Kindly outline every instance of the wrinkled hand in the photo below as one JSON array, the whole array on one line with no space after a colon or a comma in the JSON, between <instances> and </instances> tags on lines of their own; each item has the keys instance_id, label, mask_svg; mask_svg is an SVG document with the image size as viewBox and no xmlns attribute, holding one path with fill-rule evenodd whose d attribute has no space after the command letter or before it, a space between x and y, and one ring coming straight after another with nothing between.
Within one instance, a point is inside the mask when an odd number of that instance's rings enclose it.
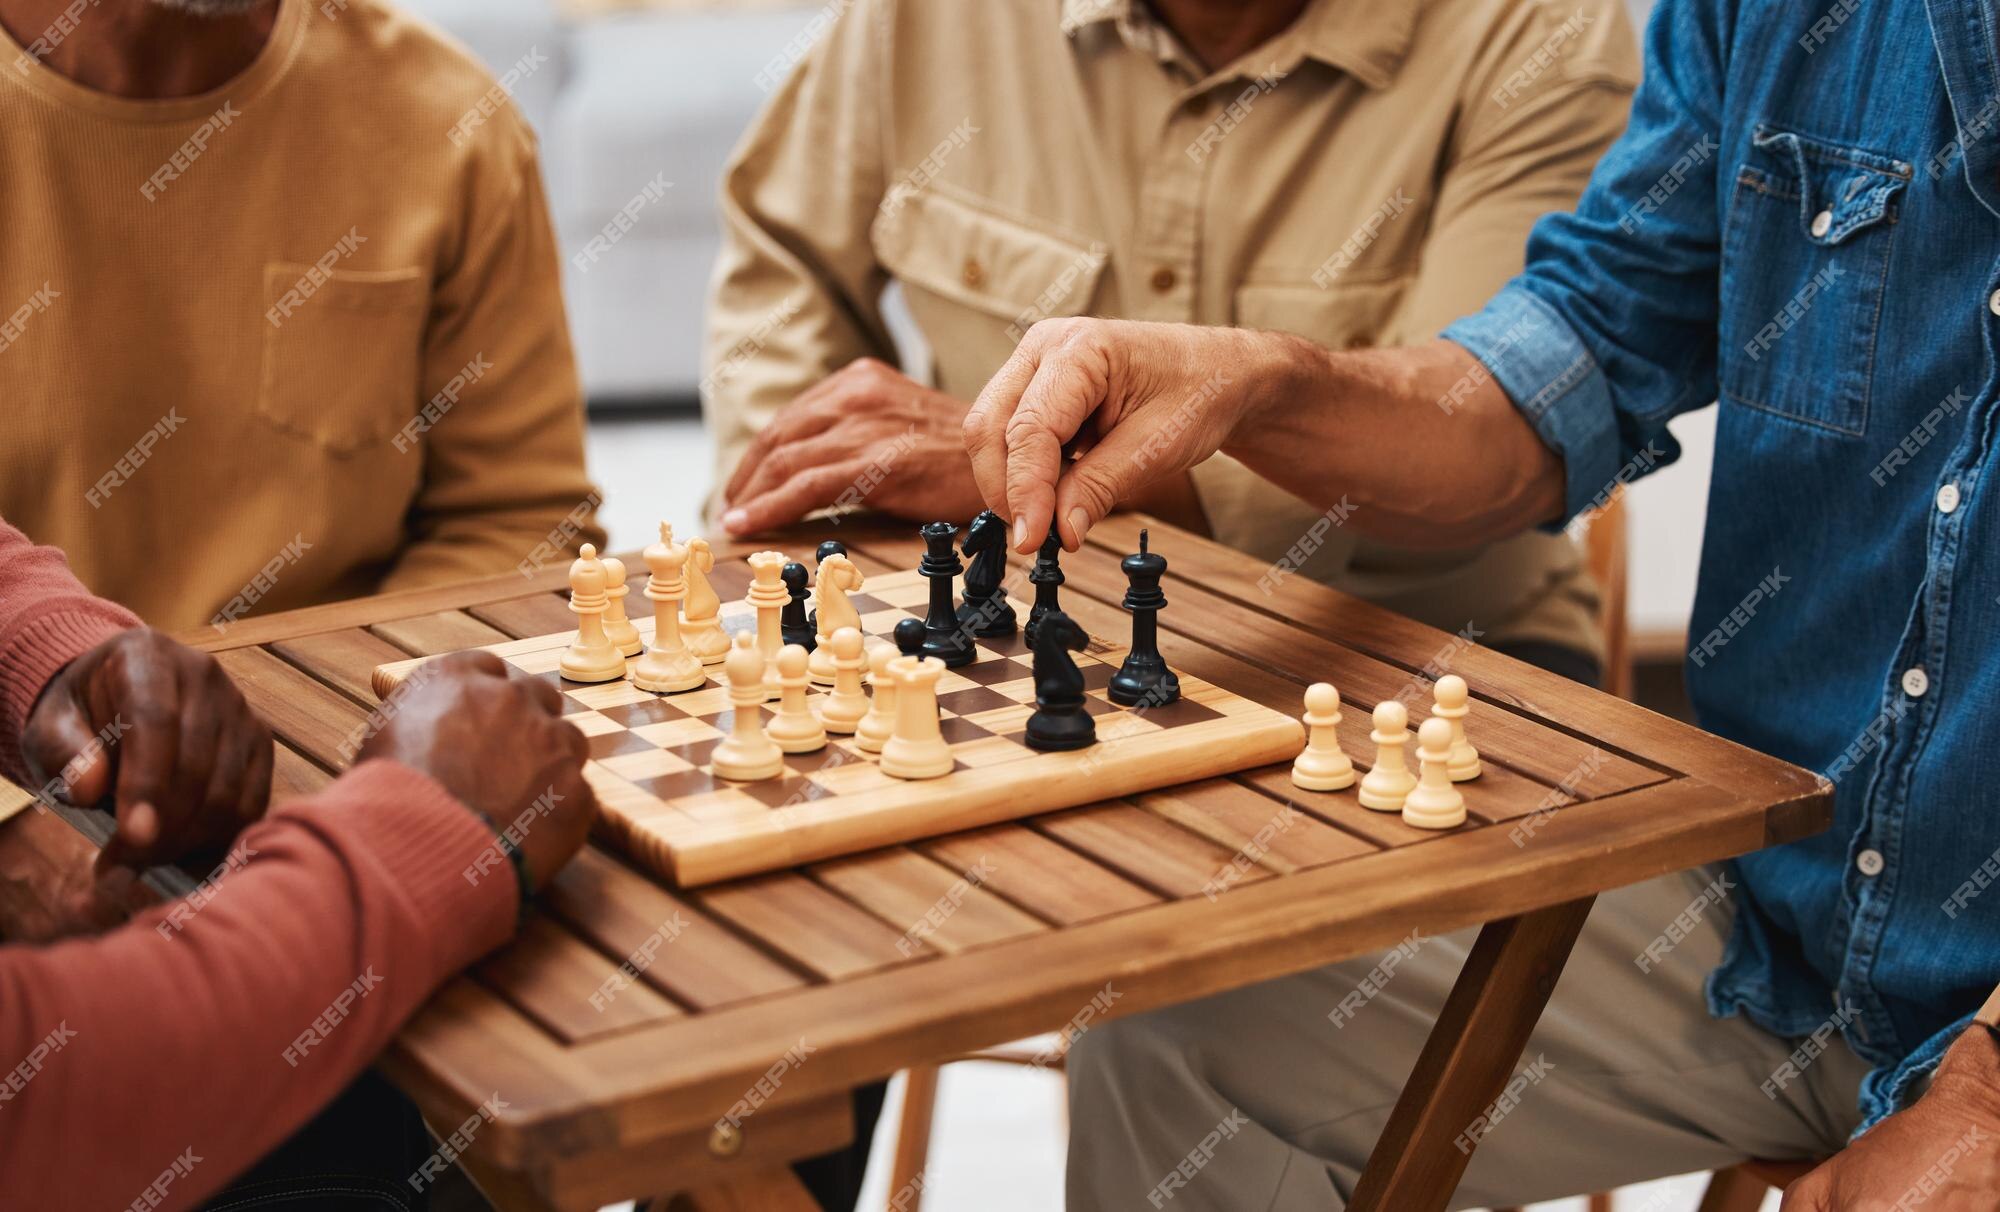
<instances>
[{"instance_id":1,"label":"wrinkled hand","mask_svg":"<svg viewBox=\"0 0 2000 1212\"><path fill-rule=\"evenodd\" d=\"M549 683L514 673L500 658L488 652L461 652L419 667L427 672L394 696L395 709L383 727L363 743L356 762L377 758L399 762L434 778L462 803L485 816L497 830L514 825L535 889L542 887L584 844L597 811L594 795L582 774L589 744L579 729L562 721L561 693Z\"/></svg>"},{"instance_id":2,"label":"wrinkled hand","mask_svg":"<svg viewBox=\"0 0 2000 1212\"><path fill-rule=\"evenodd\" d=\"M818 508L862 506L895 516L920 521L969 518L982 508L960 436L967 406L957 399L913 381L880 361L865 357L854 361L799 396L756 436L725 487L723 525L733 535L748 535L794 522Z\"/></svg>"},{"instance_id":3,"label":"wrinkled hand","mask_svg":"<svg viewBox=\"0 0 2000 1212\"><path fill-rule=\"evenodd\" d=\"M1065 548L1076 550L1086 532L1119 504L1162 477L1191 469L1221 449L1260 396L1282 393L1290 365L1312 347L1301 338L1239 329L1118 320L1064 319L1037 322L981 393L964 422L964 438L986 506L1014 520L1013 545L1020 552L1036 548L1056 520ZM1070 444L1081 456L1065 465L1064 445Z\"/></svg>"},{"instance_id":4,"label":"wrinkled hand","mask_svg":"<svg viewBox=\"0 0 2000 1212\"><path fill-rule=\"evenodd\" d=\"M117 827L98 857L98 868L150 866L226 847L244 827L262 817L268 803L274 755L272 735L216 660L145 627L117 634L71 662L47 683L21 736L24 756L39 788L53 786L68 802L88 806L111 797Z\"/></svg>"},{"instance_id":5,"label":"wrinkled hand","mask_svg":"<svg viewBox=\"0 0 2000 1212\"><path fill-rule=\"evenodd\" d=\"M1928 1092L1912 1106L1888 1118L1786 1190L1780 1212L1864 1212L1921 1205L1926 1212L1989 1212L2000 1200L2000 1049L1984 1027L1974 1025L1954 1044Z\"/></svg>"}]
</instances>

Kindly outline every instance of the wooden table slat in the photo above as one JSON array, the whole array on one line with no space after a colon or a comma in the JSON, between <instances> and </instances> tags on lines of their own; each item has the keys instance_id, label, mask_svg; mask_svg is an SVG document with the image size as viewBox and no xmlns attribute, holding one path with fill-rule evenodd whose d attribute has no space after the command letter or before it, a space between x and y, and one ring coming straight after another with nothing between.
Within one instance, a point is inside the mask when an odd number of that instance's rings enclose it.
<instances>
[{"instance_id":1,"label":"wooden table slat","mask_svg":"<svg viewBox=\"0 0 2000 1212\"><path fill-rule=\"evenodd\" d=\"M682 1013L677 1006L642 982L613 981L618 966L556 923L538 915L531 915L512 944L482 961L477 970L481 981L565 1043L575 1043L609 1032L659 1021Z\"/></svg>"},{"instance_id":2,"label":"wooden table slat","mask_svg":"<svg viewBox=\"0 0 2000 1212\"><path fill-rule=\"evenodd\" d=\"M373 669L382 663L406 658L401 650L361 628L346 629L273 642L268 649L335 688L366 708L371 708L377 703L369 682Z\"/></svg>"},{"instance_id":3,"label":"wooden table slat","mask_svg":"<svg viewBox=\"0 0 2000 1212\"><path fill-rule=\"evenodd\" d=\"M512 638L524 638L572 629L576 626L575 618L561 596L545 592L536 592L526 596L469 607L465 613Z\"/></svg>"},{"instance_id":4,"label":"wooden table slat","mask_svg":"<svg viewBox=\"0 0 2000 1212\"><path fill-rule=\"evenodd\" d=\"M1234 858L1234 852L1126 801L1114 801L1035 818L1033 826L1168 899L1177 899L1199 894L1224 874ZM1270 873L1260 867L1242 874L1237 883L1267 878Z\"/></svg>"},{"instance_id":5,"label":"wooden table slat","mask_svg":"<svg viewBox=\"0 0 2000 1212\"><path fill-rule=\"evenodd\" d=\"M784 954L791 961L827 980L837 980L935 954L924 944L899 950L902 934L835 893L801 875L787 872L711 886L692 894L698 904Z\"/></svg>"},{"instance_id":6,"label":"wooden table slat","mask_svg":"<svg viewBox=\"0 0 2000 1212\"><path fill-rule=\"evenodd\" d=\"M983 945L1037 933L1045 928L1041 922L980 886L995 860L991 854L978 856L962 872L908 848L895 847L816 864L810 869L815 878L904 933L897 943L898 950L913 949L918 942L927 942L941 952L955 954Z\"/></svg>"},{"instance_id":7,"label":"wooden table slat","mask_svg":"<svg viewBox=\"0 0 2000 1212\"><path fill-rule=\"evenodd\" d=\"M1293 810L1293 803L1309 798L1310 793L1298 792L1296 802L1254 804L1241 795L1241 786L1226 779L1213 779L1132 797L1135 804L1232 852L1231 865L1249 864L1282 874L1370 853L1380 848L1337 829L1303 811Z\"/></svg>"},{"instance_id":8,"label":"wooden table slat","mask_svg":"<svg viewBox=\"0 0 2000 1212\"><path fill-rule=\"evenodd\" d=\"M502 642L513 637L461 610L454 609L434 612L373 624L368 630L409 655L429 655Z\"/></svg>"},{"instance_id":9,"label":"wooden table slat","mask_svg":"<svg viewBox=\"0 0 2000 1212\"><path fill-rule=\"evenodd\" d=\"M947 835L915 846L949 866L963 870L990 856L993 869L983 886L1040 918L1059 925L1071 925L1158 903L1159 897L1080 853L1022 825L1008 824Z\"/></svg>"},{"instance_id":10,"label":"wooden table slat","mask_svg":"<svg viewBox=\"0 0 2000 1212\"><path fill-rule=\"evenodd\" d=\"M342 766L344 749L363 729L368 712L341 693L263 649L237 649L217 653L217 659L237 683L251 706L265 718L277 736L323 767L336 770Z\"/></svg>"}]
</instances>

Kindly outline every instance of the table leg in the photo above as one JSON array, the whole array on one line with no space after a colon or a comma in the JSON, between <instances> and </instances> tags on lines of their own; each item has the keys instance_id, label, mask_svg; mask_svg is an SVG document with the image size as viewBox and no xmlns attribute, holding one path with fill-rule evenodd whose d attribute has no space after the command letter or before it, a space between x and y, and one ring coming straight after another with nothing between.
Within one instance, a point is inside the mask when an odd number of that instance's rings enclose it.
<instances>
[{"instance_id":1,"label":"table leg","mask_svg":"<svg viewBox=\"0 0 2000 1212\"><path fill-rule=\"evenodd\" d=\"M1442 1212L1461 1179L1475 1142L1462 1139L1474 1122L1503 1090L1544 1008L1595 899L1584 898L1487 924L1482 930L1357 1185L1349 1212Z\"/></svg>"}]
</instances>

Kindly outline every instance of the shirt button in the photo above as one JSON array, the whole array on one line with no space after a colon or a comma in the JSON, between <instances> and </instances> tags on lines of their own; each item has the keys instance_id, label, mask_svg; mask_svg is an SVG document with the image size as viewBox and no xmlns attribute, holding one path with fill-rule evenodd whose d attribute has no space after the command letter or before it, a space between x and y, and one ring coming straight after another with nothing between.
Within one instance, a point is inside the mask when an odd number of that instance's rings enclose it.
<instances>
[{"instance_id":1,"label":"shirt button","mask_svg":"<svg viewBox=\"0 0 2000 1212\"><path fill-rule=\"evenodd\" d=\"M1936 497L1936 504L1939 511L1945 514L1950 514L1954 512L1960 503L1961 498L1960 491L1955 483L1947 483L1940 488Z\"/></svg>"},{"instance_id":2,"label":"shirt button","mask_svg":"<svg viewBox=\"0 0 2000 1212\"><path fill-rule=\"evenodd\" d=\"M1814 217L1811 224L1811 234L1816 238L1825 236L1832 226L1833 218L1830 210L1823 210Z\"/></svg>"},{"instance_id":3,"label":"shirt button","mask_svg":"<svg viewBox=\"0 0 2000 1212\"><path fill-rule=\"evenodd\" d=\"M1989 309L1996 315L2000 315L2000 291L1995 291L1989 298Z\"/></svg>"},{"instance_id":4,"label":"shirt button","mask_svg":"<svg viewBox=\"0 0 2000 1212\"><path fill-rule=\"evenodd\" d=\"M1169 267L1162 266L1154 271L1151 277L1151 285L1154 291L1164 294L1172 290L1177 283L1177 276L1174 270Z\"/></svg>"},{"instance_id":5,"label":"shirt button","mask_svg":"<svg viewBox=\"0 0 2000 1212\"><path fill-rule=\"evenodd\" d=\"M984 270L978 259L968 258L964 263L962 269L962 279L965 285L976 288L984 282Z\"/></svg>"},{"instance_id":6,"label":"shirt button","mask_svg":"<svg viewBox=\"0 0 2000 1212\"><path fill-rule=\"evenodd\" d=\"M1884 859L1880 852L1872 848L1864 850L1857 855L1856 864L1859 871L1864 875L1872 877L1880 874L1884 867Z\"/></svg>"},{"instance_id":7,"label":"shirt button","mask_svg":"<svg viewBox=\"0 0 2000 1212\"><path fill-rule=\"evenodd\" d=\"M1929 680L1926 671L1920 667L1912 667L1903 674L1901 684L1906 694L1913 698L1921 697L1928 692Z\"/></svg>"}]
</instances>

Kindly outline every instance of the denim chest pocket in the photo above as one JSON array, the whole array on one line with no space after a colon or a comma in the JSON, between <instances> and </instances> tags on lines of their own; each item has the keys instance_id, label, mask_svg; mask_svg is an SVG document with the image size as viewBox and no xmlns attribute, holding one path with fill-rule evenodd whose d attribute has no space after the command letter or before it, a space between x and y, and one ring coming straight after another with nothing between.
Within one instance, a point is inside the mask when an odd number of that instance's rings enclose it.
<instances>
[{"instance_id":1,"label":"denim chest pocket","mask_svg":"<svg viewBox=\"0 0 2000 1212\"><path fill-rule=\"evenodd\" d=\"M1740 167L1730 204L1723 248L1720 391L1724 402L1780 416L1832 434L1859 436L1866 432L1881 313L1901 197L1911 178L1911 165L1888 156L1761 125L1753 131L1750 158Z\"/></svg>"}]
</instances>

